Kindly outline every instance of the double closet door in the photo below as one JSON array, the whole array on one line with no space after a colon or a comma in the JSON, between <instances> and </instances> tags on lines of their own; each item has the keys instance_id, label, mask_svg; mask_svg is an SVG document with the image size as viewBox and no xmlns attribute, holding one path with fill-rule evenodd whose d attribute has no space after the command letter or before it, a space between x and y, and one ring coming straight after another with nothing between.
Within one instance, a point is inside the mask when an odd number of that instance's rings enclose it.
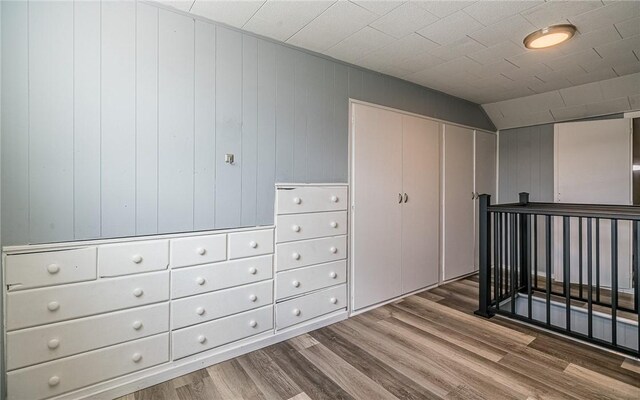
<instances>
[{"instance_id":1,"label":"double closet door","mask_svg":"<svg viewBox=\"0 0 640 400\"><path fill-rule=\"evenodd\" d=\"M440 130L440 124L433 121L367 105L353 104L352 112L353 158L352 198L353 202L353 267L352 286L353 310L359 310L437 283L439 275Z\"/></svg>"}]
</instances>

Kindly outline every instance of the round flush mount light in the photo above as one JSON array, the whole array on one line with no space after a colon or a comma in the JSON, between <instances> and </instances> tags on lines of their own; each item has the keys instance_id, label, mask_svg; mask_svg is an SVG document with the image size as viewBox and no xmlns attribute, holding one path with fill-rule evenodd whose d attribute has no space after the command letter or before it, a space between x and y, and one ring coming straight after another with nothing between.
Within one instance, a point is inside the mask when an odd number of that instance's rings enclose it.
<instances>
[{"instance_id":1,"label":"round flush mount light","mask_svg":"<svg viewBox=\"0 0 640 400\"><path fill-rule=\"evenodd\" d=\"M575 35L577 29L574 25L568 24L561 24L547 27L534 32L528 35L523 42L526 48L533 49L540 49L552 47L569 40Z\"/></svg>"}]
</instances>

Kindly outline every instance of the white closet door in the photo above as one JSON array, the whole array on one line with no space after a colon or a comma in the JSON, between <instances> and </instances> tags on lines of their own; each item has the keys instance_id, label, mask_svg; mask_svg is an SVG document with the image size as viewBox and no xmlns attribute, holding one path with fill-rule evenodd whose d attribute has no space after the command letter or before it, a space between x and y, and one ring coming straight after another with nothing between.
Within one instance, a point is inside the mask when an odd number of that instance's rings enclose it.
<instances>
[{"instance_id":1,"label":"white closet door","mask_svg":"<svg viewBox=\"0 0 640 400\"><path fill-rule=\"evenodd\" d=\"M631 119L616 119L555 124L555 201L559 203L577 203L630 205L632 197ZM632 234L631 222L619 221L618 234L619 257L618 282L619 289L631 288L632 254L631 250ZM600 284L605 287L611 286L611 223L607 220L600 220ZM570 223L571 237L571 282L579 282L579 266L578 219L572 218ZM562 266L563 255L562 236L562 218L555 218L555 234L558 239L554 240L556 270L554 276L556 280L563 281ZM583 223L583 283L586 284L587 269L586 254L586 219Z\"/></svg>"},{"instance_id":2,"label":"white closet door","mask_svg":"<svg viewBox=\"0 0 640 400\"><path fill-rule=\"evenodd\" d=\"M353 152L354 168L352 186L354 207L353 212L353 243L352 254L354 266L353 287L354 309L357 310L398 296L402 293L401 270L401 205L398 197L402 190L402 118L400 114L372 107L355 104L352 110L354 121L352 132L353 136Z\"/></svg>"},{"instance_id":3,"label":"white closet door","mask_svg":"<svg viewBox=\"0 0 640 400\"><path fill-rule=\"evenodd\" d=\"M402 208L402 292L406 293L438 283L439 273L439 223L440 193L439 189L440 181L440 142L439 126L437 122L410 116L403 116L403 189L406 196Z\"/></svg>"},{"instance_id":4,"label":"white closet door","mask_svg":"<svg viewBox=\"0 0 640 400\"><path fill-rule=\"evenodd\" d=\"M443 244L443 280L449 280L470 273L474 271L474 203L472 196L474 189L474 165L473 130L451 125L445 125L443 135L444 175L443 190Z\"/></svg>"},{"instance_id":5,"label":"white closet door","mask_svg":"<svg viewBox=\"0 0 640 400\"><path fill-rule=\"evenodd\" d=\"M475 192L478 194L489 194L491 197L491 202L496 204L496 158L497 138L495 134L479 131L475 131ZM479 267L479 229L478 225L479 211L479 200L476 198L474 209L474 265L477 271Z\"/></svg>"}]
</instances>

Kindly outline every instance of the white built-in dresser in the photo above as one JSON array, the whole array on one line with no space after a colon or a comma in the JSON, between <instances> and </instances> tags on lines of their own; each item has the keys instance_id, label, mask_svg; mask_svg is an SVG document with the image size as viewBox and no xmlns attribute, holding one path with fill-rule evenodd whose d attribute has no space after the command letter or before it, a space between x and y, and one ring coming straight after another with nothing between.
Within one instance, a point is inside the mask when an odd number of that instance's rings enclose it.
<instances>
[{"instance_id":1,"label":"white built-in dresser","mask_svg":"<svg viewBox=\"0 0 640 400\"><path fill-rule=\"evenodd\" d=\"M8 399L68 399L89 398L107 399L128 393L347 318L347 185L277 185L275 226L109 240L13 247L3 248L5 375Z\"/></svg>"}]
</instances>

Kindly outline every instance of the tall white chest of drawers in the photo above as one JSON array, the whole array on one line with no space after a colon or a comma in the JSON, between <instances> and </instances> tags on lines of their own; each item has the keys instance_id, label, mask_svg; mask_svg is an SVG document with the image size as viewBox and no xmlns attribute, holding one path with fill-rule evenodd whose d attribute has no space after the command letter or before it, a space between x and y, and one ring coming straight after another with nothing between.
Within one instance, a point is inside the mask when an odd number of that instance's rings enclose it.
<instances>
[{"instance_id":1,"label":"tall white chest of drawers","mask_svg":"<svg viewBox=\"0 0 640 400\"><path fill-rule=\"evenodd\" d=\"M333 313L346 312L347 302L347 277L348 189L346 185L284 185L277 185L276 216L276 273L275 282L276 314L276 331L285 330L295 325Z\"/></svg>"}]
</instances>

